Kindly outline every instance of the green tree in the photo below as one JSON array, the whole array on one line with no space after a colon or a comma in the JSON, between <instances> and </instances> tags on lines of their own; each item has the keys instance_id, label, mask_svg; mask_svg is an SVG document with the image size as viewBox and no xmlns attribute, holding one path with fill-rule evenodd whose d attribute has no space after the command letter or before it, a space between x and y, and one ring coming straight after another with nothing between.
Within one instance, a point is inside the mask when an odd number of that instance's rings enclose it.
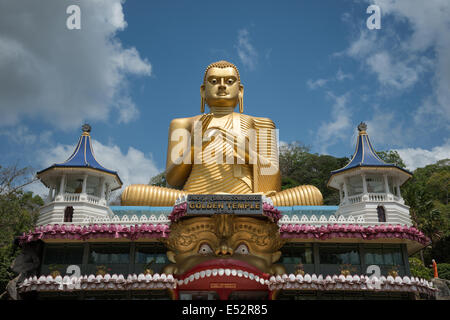
<instances>
[{"instance_id":1,"label":"green tree","mask_svg":"<svg viewBox=\"0 0 450 320\"><path fill-rule=\"evenodd\" d=\"M310 147L302 145L298 142L294 142L280 147L280 168L282 179L282 190L300 185L306 185L308 184L316 186L321 192L323 196L325 205L339 205L339 195L338 191L327 187L327 183L330 177L331 171L338 169L346 165L350 159L346 158L338 158L327 155L321 155L310 153Z\"/></svg>"},{"instance_id":2,"label":"green tree","mask_svg":"<svg viewBox=\"0 0 450 320\"><path fill-rule=\"evenodd\" d=\"M388 150L390 151L380 151L376 152L377 154L384 162L396 165L397 166L402 168L406 168L406 166L404 162L400 156L397 151L393 150Z\"/></svg>"},{"instance_id":3,"label":"green tree","mask_svg":"<svg viewBox=\"0 0 450 320\"><path fill-rule=\"evenodd\" d=\"M31 169L27 168L19 169L15 166L4 168L0 167L0 267L0 292L3 292L7 284L14 276L8 269L12 262L19 252L15 248L13 243L15 237L32 228L35 224L38 217L39 207L43 205L43 201L40 196L31 194L33 192L24 192L22 188L36 179L30 176Z\"/></svg>"},{"instance_id":4,"label":"green tree","mask_svg":"<svg viewBox=\"0 0 450 320\"><path fill-rule=\"evenodd\" d=\"M412 178L402 186L402 194L406 204L410 206L410 210L413 221L419 230L423 231L432 241L432 248L424 250L424 256L427 264L431 263L432 257L439 263L450 262L450 252L448 249L450 246L450 206L448 203L448 198L450 170L450 159L445 159L415 170Z\"/></svg>"},{"instance_id":5,"label":"green tree","mask_svg":"<svg viewBox=\"0 0 450 320\"><path fill-rule=\"evenodd\" d=\"M431 280L433 273L431 269L424 266L421 260L417 258L413 257L409 259L410 269L412 277L417 277L429 280Z\"/></svg>"},{"instance_id":6,"label":"green tree","mask_svg":"<svg viewBox=\"0 0 450 320\"><path fill-rule=\"evenodd\" d=\"M149 185L164 187L168 186L167 185L165 173L165 170L157 175L152 177L149 182Z\"/></svg>"}]
</instances>

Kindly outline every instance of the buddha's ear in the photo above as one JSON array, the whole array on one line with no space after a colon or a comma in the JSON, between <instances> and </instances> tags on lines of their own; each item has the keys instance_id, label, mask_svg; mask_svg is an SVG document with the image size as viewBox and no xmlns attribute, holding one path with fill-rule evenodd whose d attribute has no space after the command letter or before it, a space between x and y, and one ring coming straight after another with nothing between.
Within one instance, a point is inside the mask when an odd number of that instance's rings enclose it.
<instances>
[{"instance_id":1,"label":"buddha's ear","mask_svg":"<svg viewBox=\"0 0 450 320\"><path fill-rule=\"evenodd\" d=\"M175 253L172 251L167 251L166 254L168 258L169 261L173 263L176 263L175 257Z\"/></svg>"},{"instance_id":2,"label":"buddha's ear","mask_svg":"<svg viewBox=\"0 0 450 320\"><path fill-rule=\"evenodd\" d=\"M244 89L243 85L240 84L239 87L239 91L238 100L240 114L241 112L242 114L244 109L243 102Z\"/></svg>"},{"instance_id":3,"label":"buddha's ear","mask_svg":"<svg viewBox=\"0 0 450 320\"><path fill-rule=\"evenodd\" d=\"M272 256L272 263L274 263L280 259L282 253L280 252L282 251L277 251L273 253Z\"/></svg>"},{"instance_id":4,"label":"buddha's ear","mask_svg":"<svg viewBox=\"0 0 450 320\"><path fill-rule=\"evenodd\" d=\"M200 87L201 103L201 113L204 113L205 109L205 86L203 83Z\"/></svg>"}]
</instances>

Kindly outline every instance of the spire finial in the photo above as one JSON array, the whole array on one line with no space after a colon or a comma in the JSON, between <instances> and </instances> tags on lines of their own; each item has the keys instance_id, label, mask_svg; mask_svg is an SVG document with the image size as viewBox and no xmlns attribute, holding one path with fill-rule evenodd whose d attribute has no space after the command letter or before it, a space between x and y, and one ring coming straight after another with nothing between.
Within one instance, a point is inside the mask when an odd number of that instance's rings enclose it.
<instances>
[{"instance_id":1,"label":"spire finial","mask_svg":"<svg viewBox=\"0 0 450 320\"><path fill-rule=\"evenodd\" d=\"M367 127L366 123L362 122L357 126L359 127L357 127L360 134L365 133L366 133Z\"/></svg>"},{"instance_id":2,"label":"spire finial","mask_svg":"<svg viewBox=\"0 0 450 320\"><path fill-rule=\"evenodd\" d=\"M84 133L90 133L91 129L91 126L89 124L85 123L82 127L83 134Z\"/></svg>"}]
</instances>

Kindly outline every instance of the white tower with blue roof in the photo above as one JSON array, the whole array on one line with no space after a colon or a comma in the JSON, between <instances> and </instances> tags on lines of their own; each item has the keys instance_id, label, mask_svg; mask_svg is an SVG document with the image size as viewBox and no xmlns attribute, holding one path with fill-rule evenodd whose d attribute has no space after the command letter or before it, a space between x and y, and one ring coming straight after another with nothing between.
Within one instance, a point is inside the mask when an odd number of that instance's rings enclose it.
<instances>
[{"instance_id":1,"label":"white tower with blue roof","mask_svg":"<svg viewBox=\"0 0 450 320\"><path fill-rule=\"evenodd\" d=\"M122 182L117 172L104 168L96 159L93 151L90 133L91 128L88 124L82 125L82 133L77 145L73 153L65 162L53 165L37 173L37 176L40 180L49 190L48 196L45 200L45 204L40 210L40 214L37 225L42 225L46 224L79 223L89 219L97 219L101 218L112 217L113 214L107 205L111 192L122 187Z\"/></svg>"},{"instance_id":2,"label":"white tower with blue roof","mask_svg":"<svg viewBox=\"0 0 450 320\"><path fill-rule=\"evenodd\" d=\"M409 207L405 205L404 201L401 195L400 188L412 175L412 173L394 164L385 163L377 154L370 141L366 130L368 126L362 122L358 126L359 135L358 135L355 153L350 161L345 167L331 172L331 176L328 182L328 186L338 190L340 195L340 204L336 214L346 216L363 216L366 223L375 224L398 224L411 226L412 224L409 211Z\"/></svg>"}]
</instances>

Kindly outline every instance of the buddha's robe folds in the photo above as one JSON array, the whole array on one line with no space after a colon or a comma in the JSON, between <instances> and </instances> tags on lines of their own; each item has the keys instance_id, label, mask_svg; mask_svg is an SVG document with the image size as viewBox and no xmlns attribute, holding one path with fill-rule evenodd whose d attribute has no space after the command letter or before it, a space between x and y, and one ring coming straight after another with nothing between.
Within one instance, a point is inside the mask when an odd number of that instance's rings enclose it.
<instances>
[{"instance_id":1,"label":"buddha's robe folds","mask_svg":"<svg viewBox=\"0 0 450 320\"><path fill-rule=\"evenodd\" d=\"M181 190L145 185L132 185L127 188L122 195L122 205L172 206L178 197L188 194L213 194L218 193L241 194L261 193L270 196L276 206L309 205L322 205L322 197L320 191L313 186L300 186L280 192L281 188L281 183L278 159L278 148L274 123L269 118L259 118L237 113L233 113L220 117L215 117L210 113L198 118L202 126L202 150L199 156L201 163L193 162L190 174ZM243 141L248 145L245 149Z\"/></svg>"}]
</instances>

